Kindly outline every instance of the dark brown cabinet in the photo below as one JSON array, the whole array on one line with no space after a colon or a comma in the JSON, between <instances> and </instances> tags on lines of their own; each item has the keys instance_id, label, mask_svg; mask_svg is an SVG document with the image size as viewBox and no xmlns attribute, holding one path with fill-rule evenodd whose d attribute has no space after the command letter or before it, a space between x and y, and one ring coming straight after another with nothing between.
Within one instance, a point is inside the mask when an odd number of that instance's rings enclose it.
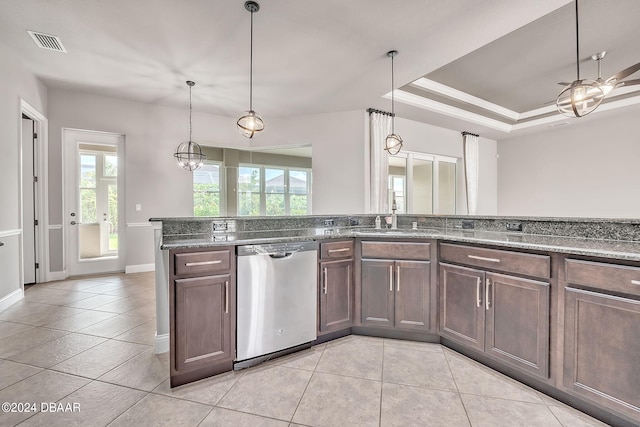
<instances>
[{"instance_id":1,"label":"dark brown cabinet","mask_svg":"<svg viewBox=\"0 0 640 427\"><path fill-rule=\"evenodd\" d=\"M354 241L329 242L320 244L319 284L318 289L319 312L318 321L318 335L350 328L353 324L354 303L353 254Z\"/></svg>"},{"instance_id":2,"label":"dark brown cabinet","mask_svg":"<svg viewBox=\"0 0 640 427\"><path fill-rule=\"evenodd\" d=\"M565 290L563 377L563 386L571 393L614 409L640 422L640 268L576 260L566 260L566 268L569 285Z\"/></svg>"},{"instance_id":3,"label":"dark brown cabinet","mask_svg":"<svg viewBox=\"0 0 640 427\"><path fill-rule=\"evenodd\" d=\"M172 387L220 373L232 370L235 353L235 260L232 247L206 251L182 250L171 251L170 284L170 381Z\"/></svg>"},{"instance_id":4,"label":"dark brown cabinet","mask_svg":"<svg viewBox=\"0 0 640 427\"><path fill-rule=\"evenodd\" d=\"M363 326L374 326L416 331L429 331L431 327L430 321L431 283L431 264L428 260L430 255L429 243L406 243L362 242L361 279L361 321ZM396 255L410 253L406 256L424 260L401 260L393 259ZM387 257L392 259L368 259L367 257ZM407 251L407 247L415 251Z\"/></svg>"},{"instance_id":5,"label":"dark brown cabinet","mask_svg":"<svg viewBox=\"0 0 640 427\"><path fill-rule=\"evenodd\" d=\"M549 283L477 269L441 263L439 267L439 335L481 351L494 358L508 363L521 370L546 379L549 375L549 351L550 329L549 311L550 295ZM469 259L483 258L500 262L500 258L490 257L486 254L476 255L472 253L473 257ZM463 259L458 251L464 251L464 247L459 247L456 253L456 260ZM501 268L508 270L509 266L502 263Z\"/></svg>"}]
</instances>

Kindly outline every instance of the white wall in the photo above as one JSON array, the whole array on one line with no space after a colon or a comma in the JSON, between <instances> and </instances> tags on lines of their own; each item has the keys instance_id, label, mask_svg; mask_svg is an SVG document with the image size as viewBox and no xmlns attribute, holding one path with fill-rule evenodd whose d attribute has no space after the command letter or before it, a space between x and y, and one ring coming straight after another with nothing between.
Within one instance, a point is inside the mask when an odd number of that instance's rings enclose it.
<instances>
[{"instance_id":1,"label":"white wall","mask_svg":"<svg viewBox=\"0 0 640 427\"><path fill-rule=\"evenodd\" d=\"M178 144L188 139L188 114L186 109L159 106L66 90L52 89L49 95L50 127L49 172L50 220L52 224L62 224L64 219L62 201L62 128L72 128L121 133L125 135L126 240L127 244L126 265L130 267L153 263L153 234L151 228L140 226L151 217L192 216L191 174L177 167L172 155ZM265 132L249 141L236 131L236 118L198 112L194 101L193 139L202 145L244 149L311 145L313 153L313 176L312 201L314 213L346 213L361 212L364 204L363 153L364 130L361 125L364 112L357 111L283 118L264 117L266 124ZM50 236L50 250L53 257L52 264L63 270L61 234ZM135 212L135 204L142 204L142 212Z\"/></svg>"},{"instance_id":2,"label":"white wall","mask_svg":"<svg viewBox=\"0 0 640 427\"><path fill-rule=\"evenodd\" d=\"M462 159L463 154L462 137L461 132L465 130L455 131L414 121L396 117L395 126L396 132L403 138L405 150L454 157ZM478 215L495 215L497 211L497 142L481 136L479 142L479 186ZM457 167L457 193L456 214L467 214L464 179L463 163L459 161Z\"/></svg>"},{"instance_id":3,"label":"white wall","mask_svg":"<svg viewBox=\"0 0 640 427\"><path fill-rule=\"evenodd\" d=\"M579 217L601 217L640 218L639 178L640 138L636 135L640 107L636 106L620 111L604 112L577 119L568 119L569 125L551 129L543 133L515 138L498 142L498 191L499 195L498 214L505 215Z\"/></svg>"},{"instance_id":4,"label":"white wall","mask_svg":"<svg viewBox=\"0 0 640 427\"><path fill-rule=\"evenodd\" d=\"M19 166L21 162L20 151L21 107L20 100L23 99L42 114L46 115L47 97L47 89L37 78L22 66L20 58L13 54L4 44L0 43L0 56L2 63L0 67L0 181L0 239L6 244L0 248L0 300L17 290L21 289L20 276L20 265L18 261L20 253L20 211Z\"/></svg>"}]
</instances>

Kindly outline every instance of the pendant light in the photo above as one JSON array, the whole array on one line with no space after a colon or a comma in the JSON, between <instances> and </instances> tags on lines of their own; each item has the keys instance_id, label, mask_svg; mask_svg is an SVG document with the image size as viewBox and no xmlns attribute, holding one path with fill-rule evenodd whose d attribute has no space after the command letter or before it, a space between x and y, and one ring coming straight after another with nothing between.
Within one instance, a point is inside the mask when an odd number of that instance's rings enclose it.
<instances>
[{"instance_id":1,"label":"pendant light","mask_svg":"<svg viewBox=\"0 0 640 427\"><path fill-rule=\"evenodd\" d=\"M252 96L253 82L252 75L253 53L253 14L259 11L260 5L254 1L247 1L244 5L245 9L251 13L250 49L250 107L248 111L246 111L244 115L238 119L237 126L240 133L244 136L251 139L256 134L261 132L264 128L264 123L261 117L253 111L252 102Z\"/></svg>"},{"instance_id":2,"label":"pendant light","mask_svg":"<svg viewBox=\"0 0 640 427\"><path fill-rule=\"evenodd\" d=\"M581 117L594 111L600 104L603 100L605 95L600 84L594 80L580 79L579 33L578 10L578 0L575 0L576 34L576 69L577 75L576 80L564 88L557 98L556 104L559 112L570 117Z\"/></svg>"},{"instance_id":3,"label":"pendant light","mask_svg":"<svg viewBox=\"0 0 640 427\"><path fill-rule=\"evenodd\" d=\"M177 148L174 156L179 166L189 171L194 171L200 168L206 158L205 154L203 154L200 146L196 142L192 141L192 100L191 89L196 83L192 81L186 81L186 83L189 87L189 140L180 144Z\"/></svg>"},{"instance_id":4,"label":"pendant light","mask_svg":"<svg viewBox=\"0 0 640 427\"><path fill-rule=\"evenodd\" d=\"M391 155L395 155L399 153L403 145L403 140L399 135L395 134L395 130L394 126L395 122L394 99L394 58L399 52L395 50L390 50L392 51L387 52L387 56L391 58L391 87L392 109L392 113L391 117L392 123L392 132L386 137L385 142L384 150L386 151Z\"/></svg>"}]
</instances>

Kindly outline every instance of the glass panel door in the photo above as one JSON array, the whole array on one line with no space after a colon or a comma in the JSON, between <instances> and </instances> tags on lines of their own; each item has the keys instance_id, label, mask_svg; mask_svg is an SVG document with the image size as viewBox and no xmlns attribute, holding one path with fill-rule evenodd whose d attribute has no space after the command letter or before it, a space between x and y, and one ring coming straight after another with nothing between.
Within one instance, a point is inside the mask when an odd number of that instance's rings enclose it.
<instances>
[{"instance_id":1,"label":"glass panel door","mask_svg":"<svg viewBox=\"0 0 640 427\"><path fill-rule=\"evenodd\" d=\"M413 158L412 166L413 176L412 194L413 202L413 206L412 213L425 214L433 214L433 161L423 159Z\"/></svg>"}]
</instances>

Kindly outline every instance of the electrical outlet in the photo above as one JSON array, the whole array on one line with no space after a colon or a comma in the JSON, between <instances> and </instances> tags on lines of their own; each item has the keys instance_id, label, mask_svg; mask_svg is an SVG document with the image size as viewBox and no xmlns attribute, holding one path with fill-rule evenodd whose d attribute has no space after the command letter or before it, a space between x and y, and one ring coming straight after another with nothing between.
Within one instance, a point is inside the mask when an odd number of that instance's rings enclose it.
<instances>
[{"instance_id":1,"label":"electrical outlet","mask_svg":"<svg viewBox=\"0 0 640 427\"><path fill-rule=\"evenodd\" d=\"M464 229L474 229L474 222L471 220L462 220L461 223L461 228Z\"/></svg>"},{"instance_id":2,"label":"electrical outlet","mask_svg":"<svg viewBox=\"0 0 640 427\"><path fill-rule=\"evenodd\" d=\"M519 232L523 231L522 227L522 223L516 222L507 222L506 225L506 230L509 231L519 231Z\"/></svg>"},{"instance_id":3,"label":"electrical outlet","mask_svg":"<svg viewBox=\"0 0 640 427\"><path fill-rule=\"evenodd\" d=\"M334 226L335 224L335 220L333 219L325 219L324 222L324 226Z\"/></svg>"}]
</instances>

